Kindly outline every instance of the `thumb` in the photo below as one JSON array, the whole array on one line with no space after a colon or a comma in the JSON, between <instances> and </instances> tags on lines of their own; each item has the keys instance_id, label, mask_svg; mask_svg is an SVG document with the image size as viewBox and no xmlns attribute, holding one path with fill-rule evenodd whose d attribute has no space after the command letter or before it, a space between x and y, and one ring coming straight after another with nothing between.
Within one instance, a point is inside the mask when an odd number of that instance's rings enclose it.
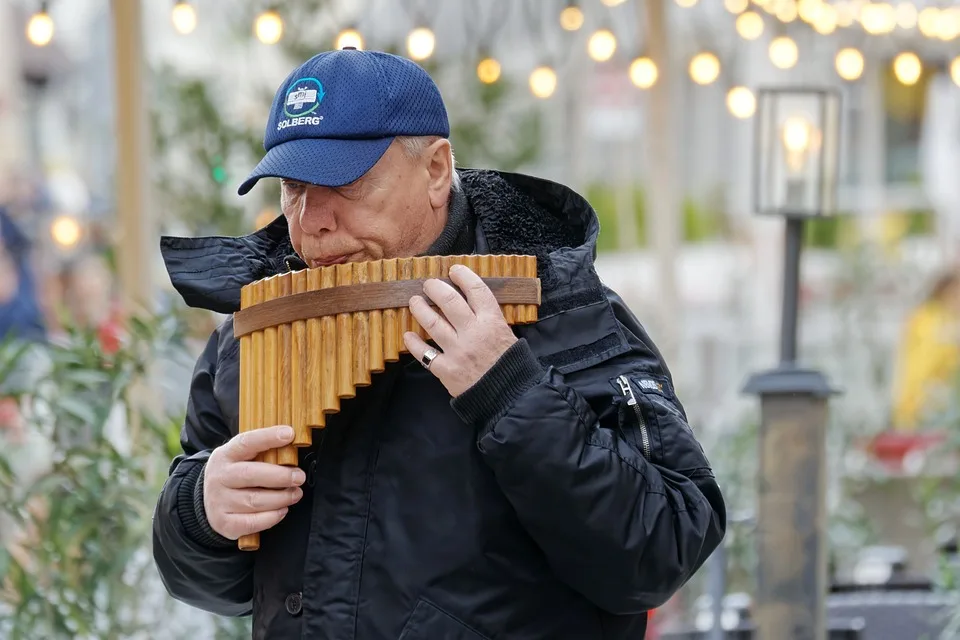
<instances>
[{"instance_id":1,"label":"thumb","mask_svg":"<svg viewBox=\"0 0 960 640\"><path fill-rule=\"evenodd\" d=\"M229 458L235 461L247 461L254 460L260 453L281 447L292 442L294 435L294 431L292 427L285 425L277 425L265 428L257 429L239 434L232 439L227 447L227 453Z\"/></svg>"}]
</instances>

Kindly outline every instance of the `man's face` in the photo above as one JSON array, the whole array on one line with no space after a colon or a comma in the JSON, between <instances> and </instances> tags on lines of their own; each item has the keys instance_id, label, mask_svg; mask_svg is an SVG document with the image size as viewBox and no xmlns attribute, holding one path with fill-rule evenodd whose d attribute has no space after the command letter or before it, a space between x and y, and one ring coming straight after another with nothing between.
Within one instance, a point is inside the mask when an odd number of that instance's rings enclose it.
<instances>
[{"instance_id":1,"label":"man's face","mask_svg":"<svg viewBox=\"0 0 960 640\"><path fill-rule=\"evenodd\" d=\"M287 180L282 180L281 207L287 220L293 248L311 268L330 264L412 256L424 252L439 235L446 220L446 206L453 168L449 159L449 141L437 140L428 146L419 158L411 158L398 143L394 143L374 167L355 183L339 188L320 187Z\"/></svg>"}]
</instances>

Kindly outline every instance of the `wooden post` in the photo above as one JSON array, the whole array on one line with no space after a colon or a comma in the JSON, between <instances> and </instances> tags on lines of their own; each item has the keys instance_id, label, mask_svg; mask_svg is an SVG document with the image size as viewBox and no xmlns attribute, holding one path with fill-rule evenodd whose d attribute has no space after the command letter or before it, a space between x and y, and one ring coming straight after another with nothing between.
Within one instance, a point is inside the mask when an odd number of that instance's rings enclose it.
<instances>
[{"instance_id":1,"label":"wooden post","mask_svg":"<svg viewBox=\"0 0 960 640\"><path fill-rule=\"evenodd\" d=\"M151 278L154 234L150 209L148 162L150 141L143 86L144 66L142 15L140 0L112 0L115 77L116 159L116 218L118 233L115 239L118 271L122 292L122 302L125 314L149 314L153 307L153 288Z\"/></svg>"}]
</instances>

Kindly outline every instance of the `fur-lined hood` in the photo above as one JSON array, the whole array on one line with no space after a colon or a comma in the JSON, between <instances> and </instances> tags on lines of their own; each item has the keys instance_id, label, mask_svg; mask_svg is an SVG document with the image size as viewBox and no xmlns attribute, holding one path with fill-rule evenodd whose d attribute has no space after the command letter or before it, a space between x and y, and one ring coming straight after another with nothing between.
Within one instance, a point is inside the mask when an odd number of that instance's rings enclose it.
<instances>
[{"instance_id":1,"label":"fur-lined hood","mask_svg":"<svg viewBox=\"0 0 960 640\"><path fill-rule=\"evenodd\" d=\"M525 175L487 170L461 169L460 174L464 192L477 219L475 254L523 254L536 256L542 291L541 318L571 306L580 306L603 299L602 286L593 269L599 225L595 211L583 197L563 185ZM289 269L288 258L294 254L288 235L286 221L281 217L254 233L239 237L213 236L190 238L167 236L161 237L161 251L169 277L187 305L227 314L239 310L240 289L248 283Z\"/></svg>"}]
</instances>

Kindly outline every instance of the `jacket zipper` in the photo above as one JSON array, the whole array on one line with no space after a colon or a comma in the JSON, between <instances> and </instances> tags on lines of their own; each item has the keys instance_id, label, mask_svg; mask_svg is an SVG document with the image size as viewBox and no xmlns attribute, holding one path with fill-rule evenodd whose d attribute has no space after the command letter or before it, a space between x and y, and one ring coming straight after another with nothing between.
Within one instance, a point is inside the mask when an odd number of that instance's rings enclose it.
<instances>
[{"instance_id":1,"label":"jacket zipper","mask_svg":"<svg viewBox=\"0 0 960 640\"><path fill-rule=\"evenodd\" d=\"M649 433L639 405L627 378L625 375L621 375L617 379L622 392L627 400L627 405L632 407L637 418L641 437L641 444L644 456L647 460L651 460L651 447Z\"/></svg>"}]
</instances>

